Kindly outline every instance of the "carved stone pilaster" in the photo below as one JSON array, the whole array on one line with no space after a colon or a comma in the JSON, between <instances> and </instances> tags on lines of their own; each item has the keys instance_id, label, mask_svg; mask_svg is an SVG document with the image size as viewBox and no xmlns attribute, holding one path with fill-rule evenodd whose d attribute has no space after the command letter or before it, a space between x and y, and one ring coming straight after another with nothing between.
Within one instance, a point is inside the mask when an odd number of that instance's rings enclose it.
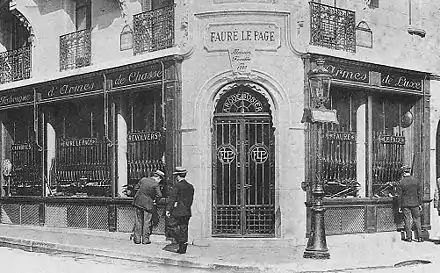
<instances>
[{"instance_id":1,"label":"carved stone pilaster","mask_svg":"<svg viewBox=\"0 0 440 273\"><path fill-rule=\"evenodd\" d=\"M181 48L185 48L187 46L189 39L189 9L188 0L180 0L180 8L182 12L181 13L182 15L180 19L179 29L181 33L181 36L179 41L178 44Z\"/></svg>"},{"instance_id":2,"label":"carved stone pilaster","mask_svg":"<svg viewBox=\"0 0 440 273\"><path fill-rule=\"evenodd\" d=\"M128 15L128 9L127 4L128 0L116 0L119 4L121 10L122 16L123 17L125 21L127 21Z\"/></svg>"}]
</instances>

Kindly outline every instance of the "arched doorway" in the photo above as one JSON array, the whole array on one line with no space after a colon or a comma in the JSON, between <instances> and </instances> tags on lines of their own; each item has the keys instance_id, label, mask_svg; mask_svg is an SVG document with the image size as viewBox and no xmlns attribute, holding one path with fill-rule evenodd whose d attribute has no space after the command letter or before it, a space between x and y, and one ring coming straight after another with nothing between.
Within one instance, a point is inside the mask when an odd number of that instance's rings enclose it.
<instances>
[{"instance_id":1,"label":"arched doorway","mask_svg":"<svg viewBox=\"0 0 440 273\"><path fill-rule=\"evenodd\" d=\"M275 233L275 143L270 106L267 99L259 91L263 88L255 84L247 82L231 83L224 87L215 109L212 134L213 144L213 156L212 160L213 172L213 228L212 232L213 236L230 237L274 237Z\"/></svg>"}]
</instances>

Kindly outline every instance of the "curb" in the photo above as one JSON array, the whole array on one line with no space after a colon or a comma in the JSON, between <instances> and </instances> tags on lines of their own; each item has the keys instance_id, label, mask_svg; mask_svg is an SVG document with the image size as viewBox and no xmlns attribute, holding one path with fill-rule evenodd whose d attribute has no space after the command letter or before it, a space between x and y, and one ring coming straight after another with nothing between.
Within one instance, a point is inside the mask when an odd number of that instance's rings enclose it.
<instances>
[{"instance_id":1,"label":"curb","mask_svg":"<svg viewBox=\"0 0 440 273\"><path fill-rule=\"evenodd\" d=\"M87 255L125 260L145 263L150 264L159 264L167 266L175 266L179 267L203 269L214 270L228 270L252 272L265 272L271 268L265 268L253 266L239 265L216 263L203 263L190 261L182 259L175 259L167 257L162 257L147 255L143 255L138 253L128 252L121 252L103 249L91 248L54 243L25 239L0 236L0 247L6 247L24 250L29 252L48 253L70 253Z\"/></svg>"},{"instance_id":2,"label":"curb","mask_svg":"<svg viewBox=\"0 0 440 273\"><path fill-rule=\"evenodd\" d=\"M138 262L149 264L155 264L159 265L201 269L212 270L225 270L228 272L245 272L266 273L270 272L311 273L321 273L352 272L370 270L380 270L396 268L394 264L388 265L364 266L358 267L336 268L315 270L311 269L307 270L286 266L277 267L273 265L263 266L265 265L242 265L223 263L216 263L189 261L186 256L165 257L141 254L137 252L122 252L113 250L69 245L65 244L53 243L35 240L0 236L0 247L6 247L24 250L29 252L48 253L54 253L52 254L62 253L79 254Z\"/></svg>"}]
</instances>

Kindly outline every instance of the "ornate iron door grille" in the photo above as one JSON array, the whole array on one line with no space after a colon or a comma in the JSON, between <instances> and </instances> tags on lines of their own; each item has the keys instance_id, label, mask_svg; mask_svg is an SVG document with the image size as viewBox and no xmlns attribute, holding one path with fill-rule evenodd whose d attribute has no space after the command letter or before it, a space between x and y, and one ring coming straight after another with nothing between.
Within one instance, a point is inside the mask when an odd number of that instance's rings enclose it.
<instances>
[{"instance_id":1,"label":"ornate iron door grille","mask_svg":"<svg viewBox=\"0 0 440 273\"><path fill-rule=\"evenodd\" d=\"M134 55L140 54L146 52L151 52L172 47L174 44L174 5L173 5L137 14L133 16L134 42Z\"/></svg>"},{"instance_id":2,"label":"ornate iron door grille","mask_svg":"<svg viewBox=\"0 0 440 273\"><path fill-rule=\"evenodd\" d=\"M270 114L265 114L240 116L232 114L214 117L213 149L213 236L259 237L273 237L275 229L275 214L274 147L274 137Z\"/></svg>"},{"instance_id":3,"label":"ornate iron door grille","mask_svg":"<svg viewBox=\"0 0 440 273\"><path fill-rule=\"evenodd\" d=\"M340 50L351 52L356 52L356 36L355 29L356 25L355 16L355 12L353 11L342 9L314 2L310 2L310 17L311 45L315 45Z\"/></svg>"}]
</instances>

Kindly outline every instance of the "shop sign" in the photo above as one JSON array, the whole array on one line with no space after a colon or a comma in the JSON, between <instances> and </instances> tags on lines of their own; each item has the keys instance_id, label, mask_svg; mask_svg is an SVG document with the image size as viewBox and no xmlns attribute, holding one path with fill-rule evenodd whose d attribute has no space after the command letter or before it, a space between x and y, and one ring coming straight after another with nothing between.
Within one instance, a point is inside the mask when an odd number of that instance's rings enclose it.
<instances>
[{"instance_id":1,"label":"shop sign","mask_svg":"<svg viewBox=\"0 0 440 273\"><path fill-rule=\"evenodd\" d=\"M261 112L264 110L263 107L263 103L257 98L250 93L248 92L243 92L239 93L236 93L229 96L224 103L222 110L225 114L231 112L231 109L238 108L241 106L241 102L245 102L245 105L248 105L253 107L253 112Z\"/></svg>"},{"instance_id":2,"label":"shop sign","mask_svg":"<svg viewBox=\"0 0 440 273\"><path fill-rule=\"evenodd\" d=\"M234 73L243 74L250 73L251 69L251 66L254 54L254 49L250 48L232 48L234 49L229 49L229 54L231 65L233 72Z\"/></svg>"},{"instance_id":3,"label":"shop sign","mask_svg":"<svg viewBox=\"0 0 440 273\"><path fill-rule=\"evenodd\" d=\"M417 79L408 75L396 74L386 73L382 73L381 78L381 84L384 86L414 90L421 91L423 83L422 84L422 79Z\"/></svg>"},{"instance_id":4,"label":"shop sign","mask_svg":"<svg viewBox=\"0 0 440 273\"><path fill-rule=\"evenodd\" d=\"M395 144L404 145L405 143L405 137L400 136L386 135L379 135L378 138L379 142L385 144Z\"/></svg>"},{"instance_id":5,"label":"shop sign","mask_svg":"<svg viewBox=\"0 0 440 273\"><path fill-rule=\"evenodd\" d=\"M327 66L326 64L326 69L331 73L333 78L342 80L369 83L369 72L367 69L363 69L359 67L348 67L342 66L335 64L328 64Z\"/></svg>"},{"instance_id":6,"label":"shop sign","mask_svg":"<svg viewBox=\"0 0 440 273\"><path fill-rule=\"evenodd\" d=\"M11 146L11 150L14 151L20 151L31 150L32 148L32 147L30 143L25 143L21 144L14 144Z\"/></svg>"},{"instance_id":7,"label":"shop sign","mask_svg":"<svg viewBox=\"0 0 440 273\"><path fill-rule=\"evenodd\" d=\"M206 31L204 40L205 44L205 48L209 51L214 51L219 50L226 51L231 48L244 47L251 47L257 50L277 50L281 44L280 28L274 23L252 22L237 22L233 23L229 23L209 24Z\"/></svg>"},{"instance_id":8,"label":"shop sign","mask_svg":"<svg viewBox=\"0 0 440 273\"><path fill-rule=\"evenodd\" d=\"M84 138L80 139L69 139L61 140L60 142L60 146L63 147L78 147L89 146L93 146L97 144L97 139L95 138Z\"/></svg>"},{"instance_id":9,"label":"shop sign","mask_svg":"<svg viewBox=\"0 0 440 273\"><path fill-rule=\"evenodd\" d=\"M318 109L311 109L310 112L310 119L312 123L316 122L325 123L331 123L338 124L337 118L337 114L336 110Z\"/></svg>"},{"instance_id":10,"label":"shop sign","mask_svg":"<svg viewBox=\"0 0 440 273\"><path fill-rule=\"evenodd\" d=\"M31 88L27 88L29 89L16 89L9 91L5 93L2 92L0 96L0 106L7 106L17 104L25 103L29 103L33 102L34 98L33 89Z\"/></svg>"},{"instance_id":11,"label":"shop sign","mask_svg":"<svg viewBox=\"0 0 440 273\"><path fill-rule=\"evenodd\" d=\"M93 77L86 77L78 79L73 80L69 79L62 80L46 84L43 86L37 88L37 92L41 93L41 100L49 99L86 93L101 90L103 89L103 79L102 75L98 75Z\"/></svg>"},{"instance_id":12,"label":"shop sign","mask_svg":"<svg viewBox=\"0 0 440 273\"><path fill-rule=\"evenodd\" d=\"M355 141L356 137L356 134L352 132L341 132L331 131L327 131L325 135L325 139L330 140L349 141Z\"/></svg>"},{"instance_id":13,"label":"shop sign","mask_svg":"<svg viewBox=\"0 0 440 273\"><path fill-rule=\"evenodd\" d=\"M163 74L162 66L158 63L152 65L139 67L137 68L111 73L107 75L107 80L111 81L112 85L112 88L118 88L137 84L141 84L151 82L162 80Z\"/></svg>"},{"instance_id":14,"label":"shop sign","mask_svg":"<svg viewBox=\"0 0 440 273\"><path fill-rule=\"evenodd\" d=\"M160 140L161 138L161 132L157 131L153 131L155 132L136 133L130 133L127 138L129 142L133 142L148 141Z\"/></svg>"},{"instance_id":15,"label":"shop sign","mask_svg":"<svg viewBox=\"0 0 440 273\"><path fill-rule=\"evenodd\" d=\"M341 80L345 81L366 83L367 84L377 86L391 87L416 91L422 91L423 83L423 78L412 75L408 73L402 73L391 71L384 71L378 72L361 66L341 64L328 60L326 63L326 68L332 75L333 79Z\"/></svg>"}]
</instances>

